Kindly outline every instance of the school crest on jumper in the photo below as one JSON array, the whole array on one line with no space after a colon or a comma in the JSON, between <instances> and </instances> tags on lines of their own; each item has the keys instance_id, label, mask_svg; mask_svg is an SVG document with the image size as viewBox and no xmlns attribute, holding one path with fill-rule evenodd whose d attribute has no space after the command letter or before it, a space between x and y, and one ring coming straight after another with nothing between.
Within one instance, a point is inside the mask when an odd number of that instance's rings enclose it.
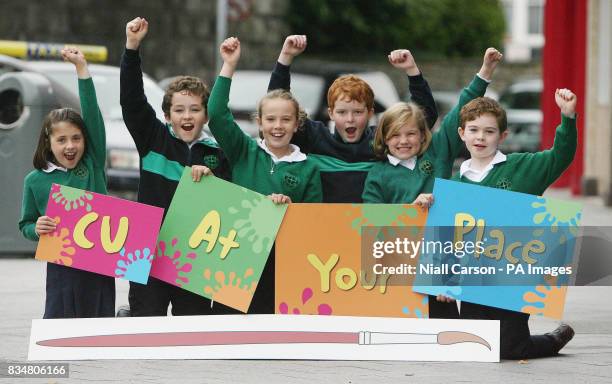
<instances>
[{"instance_id":1,"label":"school crest on jumper","mask_svg":"<svg viewBox=\"0 0 612 384\"><path fill-rule=\"evenodd\" d=\"M421 162L420 161L419 170L422 172L427 175L432 175L434 171L434 167L433 163L429 160L425 160Z\"/></svg>"},{"instance_id":2,"label":"school crest on jumper","mask_svg":"<svg viewBox=\"0 0 612 384\"><path fill-rule=\"evenodd\" d=\"M217 156L215 155L207 155L203 157L203 164L212 170L212 169L216 169L219 165L219 160Z\"/></svg>"},{"instance_id":3,"label":"school crest on jumper","mask_svg":"<svg viewBox=\"0 0 612 384\"><path fill-rule=\"evenodd\" d=\"M81 163L79 163L73 170L73 174L77 177L81 179L86 179L88 176L88 172L89 174L87 167Z\"/></svg>"},{"instance_id":4,"label":"school crest on jumper","mask_svg":"<svg viewBox=\"0 0 612 384\"><path fill-rule=\"evenodd\" d=\"M299 177L293 174L289 173L284 173L282 181L283 185L290 189L294 189L299 185L301 181Z\"/></svg>"},{"instance_id":5,"label":"school crest on jumper","mask_svg":"<svg viewBox=\"0 0 612 384\"><path fill-rule=\"evenodd\" d=\"M512 185L511 181L507 178L503 177L505 178L500 179L496 184L495 187L499 189L510 190L512 186Z\"/></svg>"}]
</instances>

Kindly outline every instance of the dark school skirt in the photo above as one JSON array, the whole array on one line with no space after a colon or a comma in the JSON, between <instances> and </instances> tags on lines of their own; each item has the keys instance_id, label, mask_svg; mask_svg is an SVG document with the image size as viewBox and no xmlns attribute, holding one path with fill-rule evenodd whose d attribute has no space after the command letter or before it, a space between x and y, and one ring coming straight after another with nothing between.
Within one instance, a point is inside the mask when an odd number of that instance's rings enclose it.
<instances>
[{"instance_id":1,"label":"dark school skirt","mask_svg":"<svg viewBox=\"0 0 612 384\"><path fill-rule=\"evenodd\" d=\"M114 317L115 307L115 278L52 263L47 263L46 292L44 319L63 318Z\"/></svg>"}]
</instances>

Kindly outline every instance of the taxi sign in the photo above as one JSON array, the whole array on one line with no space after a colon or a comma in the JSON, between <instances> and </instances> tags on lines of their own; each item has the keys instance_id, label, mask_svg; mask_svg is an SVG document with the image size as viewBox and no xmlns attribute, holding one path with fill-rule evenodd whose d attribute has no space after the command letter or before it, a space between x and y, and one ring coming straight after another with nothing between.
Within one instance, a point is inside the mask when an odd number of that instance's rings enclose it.
<instances>
[{"instance_id":1,"label":"taxi sign","mask_svg":"<svg viewBox=\"0 0 612 384\"><path fill-rule=\"evenodd\" d=\"M0 40L0 54L25 59L61 59L61 50L67 45L74 45L82 51L86 59L91 62L105 62L108 57L108 52L106 46L55 43L35 42Z\"/></svg>"}]
</instances>

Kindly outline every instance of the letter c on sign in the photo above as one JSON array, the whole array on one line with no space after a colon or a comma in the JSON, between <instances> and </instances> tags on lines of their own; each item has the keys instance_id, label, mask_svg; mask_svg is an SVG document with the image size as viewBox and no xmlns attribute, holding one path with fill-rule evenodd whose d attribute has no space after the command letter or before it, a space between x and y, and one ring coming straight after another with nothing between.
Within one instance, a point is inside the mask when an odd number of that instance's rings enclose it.
<instances>
[{"instance_id":1,"label":"letter c on sign","mask_svg":"<svg viewBox=\"0 0 612 384\"><path fill-rule=\"evenodd\" d=\"M93 247L94 243L88 240L85 235L85 231L89 225L97 220L98 214L94 212L90 212L82 217L77 223L74 228L73 238L78 246L84 249L89 249Z\"/></svg>"}]
</instances>

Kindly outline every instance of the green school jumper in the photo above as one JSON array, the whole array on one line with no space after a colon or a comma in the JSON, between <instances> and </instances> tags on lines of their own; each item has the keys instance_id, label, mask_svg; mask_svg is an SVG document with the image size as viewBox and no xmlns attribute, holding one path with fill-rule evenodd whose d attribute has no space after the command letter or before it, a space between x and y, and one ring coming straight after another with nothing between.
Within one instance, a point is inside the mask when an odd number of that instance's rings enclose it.
<instances>
[{"instance_id":1,"label":"green school jumper","mask_svg":"<svg viewBox=\"0 0 612 384\"><path fill-rule=\"evenodd\" d=\"M452 180L484 186L497 188L541 196L547 188L567 169L573 160L576 151L577 141L576 119L563 116L561 125L557 126L553 147L547 150L535 153L514 153L507 155L506 161L496 164L493 168L481 182L475 182L460 176L458 172L453 176Z\"/></svg>"},{"instance_id":2,"label":"green school jumper","mask_svg":"<svg viewBox=\"0 0 612 384\"><path fill-rule=\"evenodd\" d=\"M271 156L250 137L243 133L235 122L228 105L231 79L219 76L214 85L208 102L209 127L228 159L232 167L232 179L234 183L266 195L277 193L289 196L294 203L314 203L322 201L322 191L319 170L311 159L295 162L279 162L275 164ZM274 296L275 252L272 248L253 297L248 313L258 313L269 314L274 313Z\"/></svg>"},{"instance_id":3,"label":"green school jumper","mask_svg":"<svg viewBox=\"0 0 612 384\"><path fill-rule=\"evenodd\" d=\"M35 224L38 218L45 214L48 198L52 184L56 183L103 194L107 194L105 169L106 155L106 139L104 122L98 107L94 85L92 78L78 80L81 109L86 128L85 134L86 151L76 167L66 172L56 169L48 173L41 170L34 170L25 177L21 217L19 227L23 235L30 240L37 241L39 236L35 233ZM47 262L45 318L94 317L114 317L115 287L114 278Z\"/></svg>"},{"instance_id":4,"label":"green school jumper","mask_svg":"<svg viewBox=\"0 0 612 384\"><path fill-rule=\"evenodd\" d=\"M456 174L452 180L536 195L541 195L570 165L576 152L577 140L576 119L563 116L561 125L557 126L553 147L547 150L535 153L515 153L507 155L506 161L494 165L493 168L481 182L475 182ZM512 311L466 302L461 303L461 318L468 319L485 319L500 320L500 357L506 359L521 359L554 356L557 352L553 339L547 335L531 335L528 325L529 314Z\"/></svg>"},{"instance_id":5,"label":"green school jumper","mask_svg":"<svg viewBox=\"0 0 612 384\"><path fill-rule=\"evenodd\" d=\"M295 162L282 162L274 163L271 156L259 146L256 141L245 134L235 122L232 114L228 106L231 82L230 78L219 76L213 87L209 100L208 108L210 129L232 165L232 181L239 185L266 195L274 193L288 195L294 203L308 203L321 202L322 194L319 170L311 159Z\"/></svg>"},{"instance_id":6,"label":"green school jumper","mask_svg":"<svg viewBox=\"0 0 612 384\"><path fill-rule=\"evenodd\" d=\"M105 169L106 155L106 140L104 122L98 107L93 80L90 78L78 80L82 116L86 126L85 138L86 142L86 151L76 167L66 172L59 170L55 170L49 173L39 170L32 171L25 177L22 210L22 216L19 223L19 227L24 236L30 240L37 241L38 237L35 232L35 224L39 216L44 215L51 186L54 183L60 184L104 194L107 194Z\"/></svg>"},{"instance_id":7,"label":"green school jumper","mask_svg":"<svg viewBox=\"0 0 612 384\"><path fill-rule=\"evenodd\" d=\"M432 193L435 177L450 179L454 160L457 156L462 146L462 142L458 133L460 111L463 106L475 98L483 96L487 88L488 83L476 75L470 84L462 90L457 104L444 119L440 128L432 136L432 140L428 148L422 155L418 156L415 168L411 170L399 164L394 166L387 160L375 164L368 174L362 196L364 203L412 203L420 193Z\"/></svg>"}]
</instances>

